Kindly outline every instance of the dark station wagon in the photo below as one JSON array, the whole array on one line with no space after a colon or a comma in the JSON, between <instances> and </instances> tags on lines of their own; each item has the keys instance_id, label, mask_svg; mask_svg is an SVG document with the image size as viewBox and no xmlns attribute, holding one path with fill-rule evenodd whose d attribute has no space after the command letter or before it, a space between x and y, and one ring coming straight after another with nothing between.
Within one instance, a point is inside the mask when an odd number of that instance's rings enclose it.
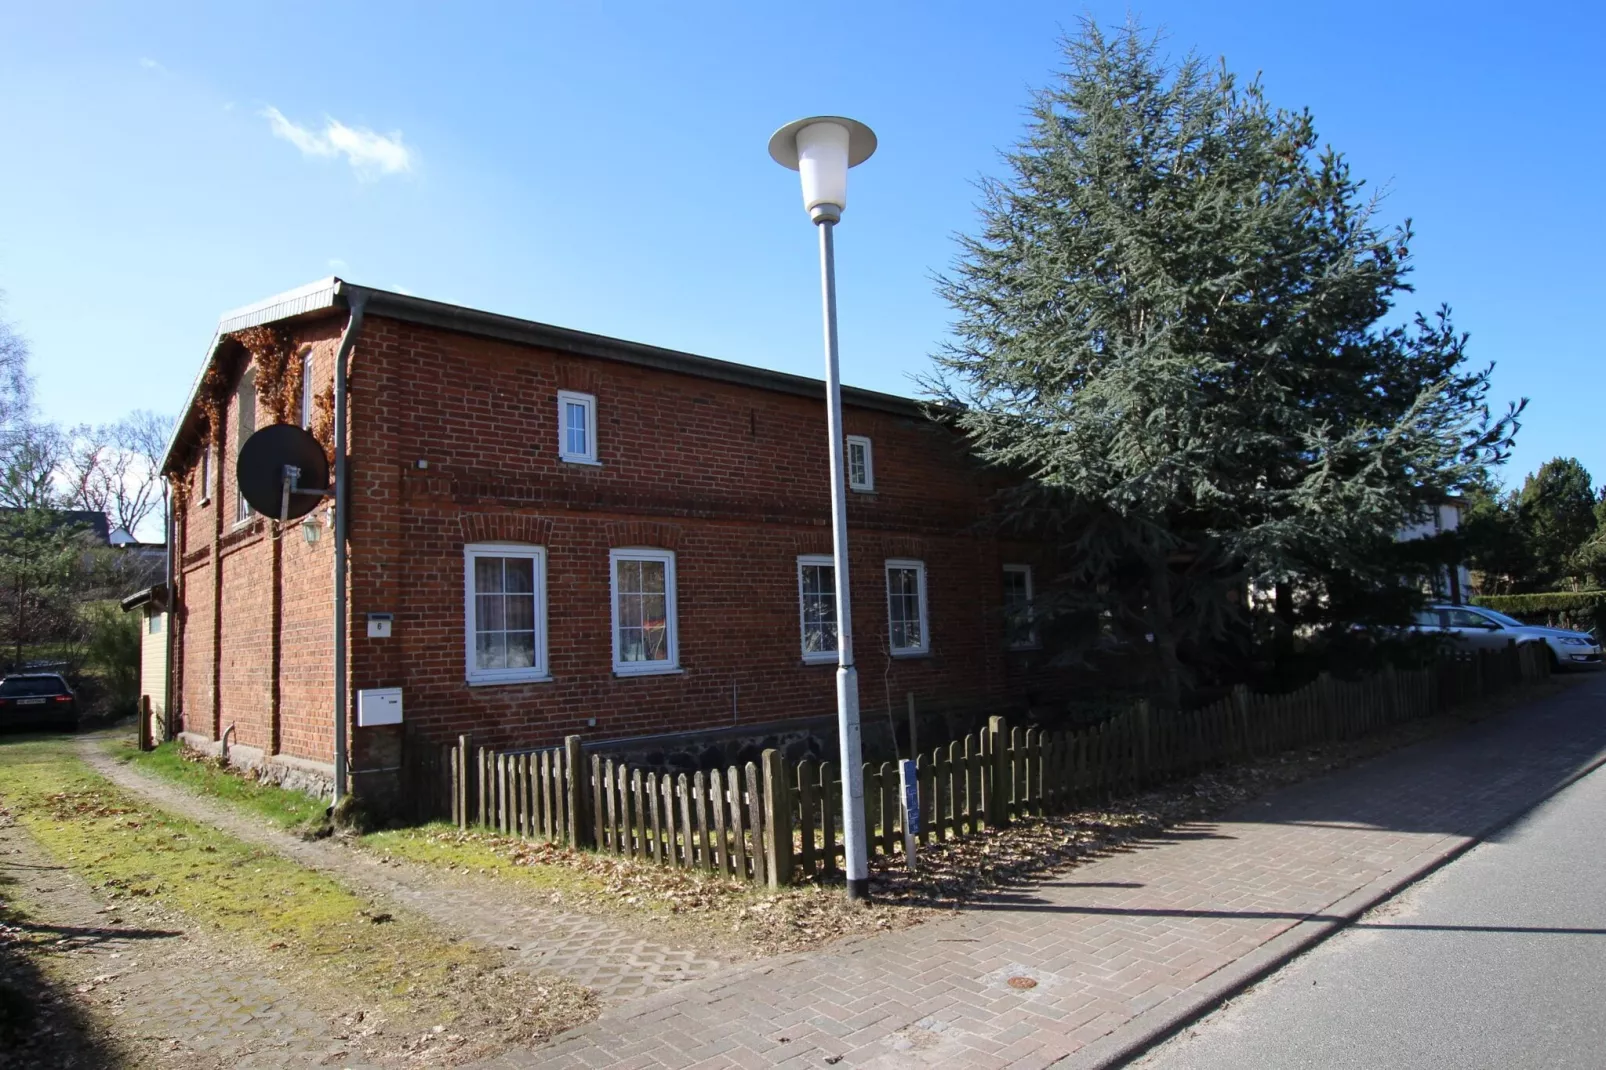
<instances>
[{"instance_id":1,"label":"dark station wagon","mask_svg":"<svg viewBox=\"0 0 1606 1070\"><path fill-rule=\"evenodd\" d=\"M48 728L72 730L78 726L79 708L76 694L63 676L53 673L10 674L0 681L0 728Z\"/></svg>"}]
</instances>

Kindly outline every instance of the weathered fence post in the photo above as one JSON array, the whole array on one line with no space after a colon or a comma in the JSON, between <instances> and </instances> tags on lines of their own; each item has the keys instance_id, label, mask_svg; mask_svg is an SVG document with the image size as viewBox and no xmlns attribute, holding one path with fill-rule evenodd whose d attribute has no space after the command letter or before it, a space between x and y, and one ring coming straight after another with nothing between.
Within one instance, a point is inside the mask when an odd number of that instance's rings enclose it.
<instances>
[{"instance_id":1,"label":"weathered fence post","mask_svg":"<svg viewBox=\"0 0 1606 1070\"><path fill-rule=\"evenodd\" d=\"M1231 693L1231 699L1240 742L1239 750L1241 754L1251 755L1255 754L1250 722L1249 694L1247 685L1239 683L1233 686Z\"/></svg>"},{"instance_id":2,"label":"weathered fence post","mask_svg":"<svg viewBox=\"0 0 1606 1070\"><path fill-rule=\"evenodd\" d=\"M1004 717L995 715L989 717L986 732L986 757L990 775L986 797L986 822L989 827L997 828L1008 826L1009 778L1007 738L1008 733Z\"/></svg>"},{"instance_id":3,"label":"weathered fence post","mask_svg":"<svg viewBox=\"0 0 1606 1070\"><path fill-rule=\"evenodd\" d=\"M569 735L564 740L565 755L564 764L568 824L567 833L568 844L573 848L581 848L586 831L584 783L585 775L585 765L581 737L577 735Z\"/></svg>"},{"instance_id":4,"label":"weathered fence post","mask_svg":"<svg viewBox=\"0 0 1606 1070\"><path fill-rule=\"evenodd\" d=\"M488 818L487 813L489 780L488 771L489 753L485 747L478 747L476 751L476 783L477 801L476 805L477 825L482 827L486 825Z\"/></svg>"},{"instance_id":5,"label":"weathered fence post","mask_svg":"<svg viewBox=\"0 0 1606 1070\"><path fill-rule=\"evenodd\" d=\"M459 737L453 757L453 815L455 822L460 830L467 830L469 822L469 756L471 748L471 735L463 734Z\"/></svg>"},{"instance_id":6,"label":"weathered fence post","mask_svg":"<svg viewBox=\"0 0 1606 1070\"><path fill-rule=\"evenodd\" d=\"M1138 738L1137 754L1139 769L1138 781L1142 784L1147 782L1153 767L1152 722L1151 704L1146 698L1137 702L1135 713Z\"/></svg>"},{"instance_id":7,"label":"weathered fence post","mask_svg":"<svg viewBox=\"0 0 1606 1070\"><path fill-rule=\"evenodd\" d=\"M915 692L906 692L907 713L909 733L909 753L916 758L919 754Z\"/></svg>"},{"instance_id":8,"label":"weathered fence post","mask_svg":"<svg viewBox=\"0 0 1606 1070\"><path fill-rule=\"evenodd\" d=\"M764 821L763 828L766 841L768 887L779 888L792 882L792 810L784 761L780 752L772 747L761 753Z\"/></svg>"},{"instance_id":9,"label":"weathered fence post","mask_svg":"<svg viewBox=\"0 0 1606 1070\"><path fill-rule=\"evenodd\" d=\"M152 716L151 701L149 695L141 695L139 703L140 708L138 719L138 751L146 752L154 749L152 725Z\"/></svg>"}]
</instances>

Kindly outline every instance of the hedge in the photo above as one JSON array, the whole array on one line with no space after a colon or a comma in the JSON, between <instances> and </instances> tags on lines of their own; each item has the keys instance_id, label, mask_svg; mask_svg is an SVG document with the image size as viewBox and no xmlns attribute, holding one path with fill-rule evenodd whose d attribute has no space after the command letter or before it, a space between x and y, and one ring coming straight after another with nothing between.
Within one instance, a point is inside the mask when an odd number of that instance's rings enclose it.
<instances>
[{"instance_id":1,"label":"hedge","mask_svg":"<svg viewBox=\"0 0 1606 1070\"><path fill-rule=\"evenodd\" d=\"M1548 592L1495 596L1480 596L1472 600L1475 604L1528 621L1550 623L1559 621L1569 627L1587 631L1594 627L1606 633L1606 590L1588 590L1576 592Z\"/></svg>"}]
</instances>

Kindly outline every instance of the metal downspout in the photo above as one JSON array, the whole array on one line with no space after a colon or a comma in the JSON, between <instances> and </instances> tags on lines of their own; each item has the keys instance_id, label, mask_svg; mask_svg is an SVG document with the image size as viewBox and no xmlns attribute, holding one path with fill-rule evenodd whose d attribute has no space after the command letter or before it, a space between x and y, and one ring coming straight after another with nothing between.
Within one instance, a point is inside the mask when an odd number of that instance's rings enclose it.
<instances>
[{"instance_id":1,"label":"metal downspout","mask_svg":"<svg viewBox=\"0 0 1606 1070\"><path fill-rule=\"evenodd\" d=\"M334 776L332 805L338 805L347 792L346 722L349 704L347 697L347 632L348 510L351 499L348 483L347 434L348 410L348 365L350 350L361 328L367 295L365 291L353 291L349 297L350 318L341 339L336 359L334 386L334 476L335 482L334 579Z\"/></svg>"},{"instance_id":2,"label":"metal downspout","mask_svg":"<svg viewBox=\"0 0 1606 1070\"><path fill-rule=\"evenodd\" d=\"M177 603L174 561L176 550L176 525L173 513L170 482L162 472L166 544L164 581L166 600L164 610L164 675L162 725L162 738L164 742L173 737L173 681L174 627Z\"/></svg>"}]
</instances>

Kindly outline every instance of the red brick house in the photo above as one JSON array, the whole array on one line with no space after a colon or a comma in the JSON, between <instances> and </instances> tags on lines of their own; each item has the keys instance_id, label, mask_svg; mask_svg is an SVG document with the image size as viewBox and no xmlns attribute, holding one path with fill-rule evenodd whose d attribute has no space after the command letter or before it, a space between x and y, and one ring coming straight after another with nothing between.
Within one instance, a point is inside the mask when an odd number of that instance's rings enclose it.
<instances>
[{"instance_id":1,"label":"red brick house","mask_svg":"<svg viewBox=\"0 0 1606 1070\"><path fill-rule=\"evenodd\" d=\"M833 640L824 384L818 381L326 280L223 317L164 462L175 488L173 697L188 740L213 749L231 726L231 758L313 785L328 781L333 745L332 543L327 506L287 526L253 513L237 496L232 458L251 430L277 420L301 420L327 443L335 356L355 299L365 308L349 353L349 691L401 688L404 726L359 727L345 697L353 790L379 792L394 782L404 735L443 740L465 731L498 746L547 746L574 732L596 740L733 728L759 730L834 714ZM1030 635L1005 633L1005 607L1029 603L1035 557L978 532L990 486L954 432L927 419L913 400L844 388L850 463L850 540L857 655L866 725L913 693L923 709L955 706L989 713L1023 700L1030 673ZM389 614L389 635L369 625Z\"/></svg>"}]
</instances>

